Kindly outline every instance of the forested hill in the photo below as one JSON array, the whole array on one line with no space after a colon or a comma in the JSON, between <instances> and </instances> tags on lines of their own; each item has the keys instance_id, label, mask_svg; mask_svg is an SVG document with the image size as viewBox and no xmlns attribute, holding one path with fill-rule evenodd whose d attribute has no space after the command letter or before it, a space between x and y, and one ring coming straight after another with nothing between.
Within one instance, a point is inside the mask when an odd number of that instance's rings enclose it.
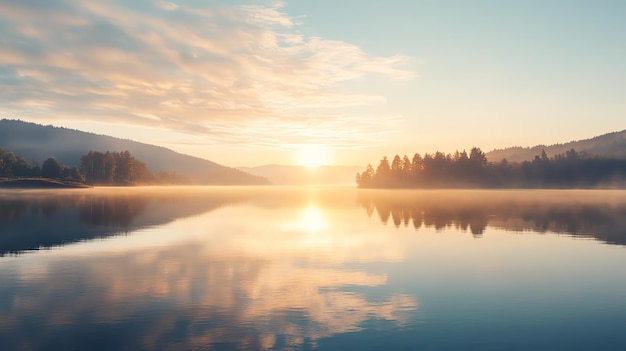
<instances>
[{"instance_id":1,"label":"forested hill","mask_svg":"<svg viewBox=\"0 0 626 351\"><path fill-rule=\"evenodd\" d=\"M509 162L516 162L531 161L544 150L548 157L552 157L566 152L572 149L583 155L591 157L597 156L607 158L611 158L626 159L626 130L610 133L583 140L570 142L562 144L556 144L548 146L544 145L539 145L532 147L510 147L502 149L497 149L486 153L487 159L492 162L498 162L505 158Z\"/></svg>"},{"instance_id":2,"label":"forested hill","mask_svg":"<svg viewBox=\"0 0 626 351\"><path fill-rule=\"evenodd\" d=\"M17 120L10 120L2 119L0 123L0 147L22 156L29 162L35 161L40 164L49 157L54 157L60 162L71 167L80 167L81 155L86 154L91 150L98 151L128 151L138 159L146 163L149 170L156 173L161 172L175 173L184 177L197 184L267 184L267 179L249 174L233 168L223 166L211 161L187 155L181 154L166 148L118 138L69 129L50 126L45 126Z\"/></svg>"}]
</instances>

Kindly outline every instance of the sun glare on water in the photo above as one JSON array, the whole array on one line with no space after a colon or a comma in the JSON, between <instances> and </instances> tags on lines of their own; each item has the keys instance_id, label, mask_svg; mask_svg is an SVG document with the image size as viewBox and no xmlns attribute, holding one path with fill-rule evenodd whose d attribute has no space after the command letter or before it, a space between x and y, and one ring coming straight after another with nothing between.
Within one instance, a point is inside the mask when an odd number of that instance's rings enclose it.
<instances>
[{"instance_id":1,"label":"sun glare on water","mask_svg":"<svg viewBox=\"0 0 626 351\"><path fill-rule=\"evenodd\" d=\"M310 206L303 209L302 210L299 217L285 223L283 229L287 231L307 233L310 234L318 234L327 229L328 225L323 213L317 206Z\"/></svg>"},{"instance_id":2,"label":"sun glare on water","mask_svg":"<svg viewBox=\"0 0 626 351\"><path fill-rule=\"evenodd\" d=\"M297 163L302 166L310 168L315 168L324 165L328 164L329 158L329 152L328 148L324 145L318 144L309 144L307 145L303 145L298 149L297 154Z\"/></svg>"}]
</instances>

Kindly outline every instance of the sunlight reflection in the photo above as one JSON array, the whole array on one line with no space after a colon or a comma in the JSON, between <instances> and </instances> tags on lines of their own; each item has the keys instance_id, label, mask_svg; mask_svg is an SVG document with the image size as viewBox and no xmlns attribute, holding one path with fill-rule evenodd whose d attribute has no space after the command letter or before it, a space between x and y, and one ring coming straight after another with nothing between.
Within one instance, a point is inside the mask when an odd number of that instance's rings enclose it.
<instances>
[{"instance_id":1,"label":"sunlight reflection","mask_svg":"<svg viewBox=\"0 0 626 351\"><path fill-rule=\"evenodd\" d=\"M303 232L311 234L322 232L328 228L328 223L324 216L319 208L314 205L310 205L309 207L305 208L302 212L300 216L296 221L285 224L284 230L289 231Z\"/></svg>"}]
</instances>

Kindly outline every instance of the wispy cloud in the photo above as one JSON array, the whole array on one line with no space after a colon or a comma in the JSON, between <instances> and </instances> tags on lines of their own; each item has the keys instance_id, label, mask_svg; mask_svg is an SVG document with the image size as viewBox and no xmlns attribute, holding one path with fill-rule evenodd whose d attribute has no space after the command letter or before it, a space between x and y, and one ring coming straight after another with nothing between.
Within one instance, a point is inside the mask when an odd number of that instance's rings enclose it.
<instances>
[{"instance_id":1,"label":"wispy cloud","mask_svg":"<svg viewBox=\"0 0 626 351\"><path fill-rule=\"evenodd\" d=\"M321 141L344 147L360 145L366 137L369 142L385 139L385 130L380 122L385 116L347 114L347 107L386 103L385 96L352 93L341 88L342 83L377 76L401 80L414 78L414 74L403 68L408 60L405 56L372 57L356 46L345 42L303 35L298 29L300 25L281 10L282 4L274 1L263 5L228 6L210 0L204 8L156 0L124 1L0 0L0 114L30 118L49 118L119 122L169 129L188 135L191 143L241 143L258 147L275 147L306 139L311 142Z\"/></svg>"}]
</instances>

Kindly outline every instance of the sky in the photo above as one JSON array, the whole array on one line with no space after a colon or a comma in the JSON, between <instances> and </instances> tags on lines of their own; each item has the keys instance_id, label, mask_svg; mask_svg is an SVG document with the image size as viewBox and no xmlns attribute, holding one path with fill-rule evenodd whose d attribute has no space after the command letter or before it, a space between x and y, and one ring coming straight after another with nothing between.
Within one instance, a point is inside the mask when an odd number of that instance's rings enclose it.
<instances>
[{"instance_id":1,"label":"sky","mask_svg":"<svg viewBox=\"0 0 626 351\"><path fill-rule=\"evenodd\" d=\"M233 167L272 164L310 164L357 165L376 164L382 156L469 149L475 145L486 151L497 148L566 142L626 129L626 1L528 0L421 1L315 0L257 1L149 0L0 0L0 118L16 119L77 129L155 144Z\"/></svg>"}]
</instances>

